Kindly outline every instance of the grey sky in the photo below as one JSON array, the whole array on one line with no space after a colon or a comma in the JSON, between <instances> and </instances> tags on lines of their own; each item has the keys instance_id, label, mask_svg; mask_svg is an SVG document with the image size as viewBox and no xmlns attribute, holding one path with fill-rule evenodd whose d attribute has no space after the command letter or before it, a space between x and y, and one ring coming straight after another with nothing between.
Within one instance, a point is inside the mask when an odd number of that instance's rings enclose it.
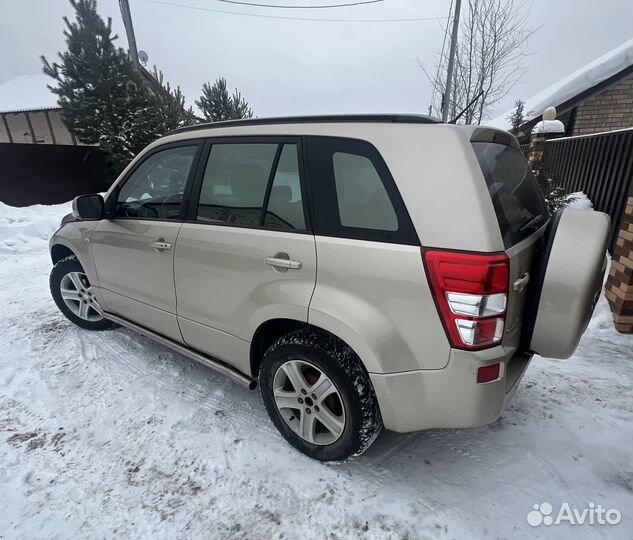
<instances>
[{"instance_id":1,"label":"grey sky","mask_svg":"<svg viewBox=\"0 0 633 540\"><path fill-rule=\"evenodd\" d=\"M130 0L139 48L148 52L151 64L157 64L172 84L179 84L190 102L198 97L202 83L219 75L226 77L230 88L238 86L258 116L348 112L427 112L431 89L416 62L416 54L428 65L433 65L435 55L441 47L443 32L438 20L392 23L351 23L277 20L207 12L163 5L147 0ZM501 113L516 99L530 96L633 36L633 0L534 0L530 14L530 25L541 27L528 43L531 54L526 61L528 71L498 108ZM67 0L0 0L0 83L21 75L37 73L41 70L39 55L44 54L51 58L64 47L62 15L73 15ZM383 3L352 8L320 10L279 10L237 7L211 0L167 0L176 3L229 11L323 18L383 18L446 17L450 0L387 0ZM111 16L122 47L127 46L117 0L97 0L102 16ZM325 0L279 0L275 3L315 5L329 3Z\"/></svg>"}]
</instances>

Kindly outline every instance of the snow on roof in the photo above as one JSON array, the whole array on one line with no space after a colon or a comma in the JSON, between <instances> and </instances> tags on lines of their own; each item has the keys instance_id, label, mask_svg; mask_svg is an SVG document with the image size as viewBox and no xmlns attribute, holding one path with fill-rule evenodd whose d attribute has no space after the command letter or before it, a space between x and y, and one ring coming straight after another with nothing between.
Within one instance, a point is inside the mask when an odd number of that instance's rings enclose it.
<instances>
[{"instance_id":1,"label":"snow on roof","mask_svg":"<svg viewBox=\"0 0 633 540\"><path fill-rule=\"evenodd\" d=\"M533 96L525 101L526 121L531 120L541 115L548 106L559 106L575 96L597 85L633 64L633 38L622 44ZM502 129L509 130L511 125L507 118L512 113L513 108L485 124Z\"/></svg>"},{"instance_id":2,"label":"snow on roof","mask_svg":"<svg viewBox=\"0 0 633 540\"><path fill-rule=\"evenodd\" d=\"M0 85L0 113L5 112L11 112L58 108L57 101L57 97L47 88L47 84L51 83L52 79L48 76L44 74L37 74L20 76Z\"/></svg>"}]
</instances>

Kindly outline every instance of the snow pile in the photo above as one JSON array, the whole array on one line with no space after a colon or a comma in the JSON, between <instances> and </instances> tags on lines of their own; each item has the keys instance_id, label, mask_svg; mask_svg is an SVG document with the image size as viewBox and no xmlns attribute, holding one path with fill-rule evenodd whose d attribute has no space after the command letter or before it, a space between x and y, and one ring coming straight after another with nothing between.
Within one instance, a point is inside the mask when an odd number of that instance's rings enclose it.
<instances>
[{"instance_id":1,"label":"snow pile","mask_svg":"<svg viewBox=\"0 0 633 540\"><path fill-rule=\"evenodd\" d=\"M573 97L615 75L633 64L633 38L612 50L540 92L525 101L526 122L540 116L547 107L552 106L557 107ZM501 129L509 130L511 125L507 118L515 109L511 109L485 124Z\"/></svg>"},{"instance_id":2,"label":"snow pile","mask_svg":"<svg viewBox=\"0 0 633 540\"><path fill-rule=\"evenodd\" d=\"M566 196L567 203L564 205L569 208L587 210L593 210L593 203L585 193L581 191L577 192L571 193Z\"/></svg>"},{"instance_id":3,"label":"snow pile","mask_svg":"<svg viewBox=\"0 0 633 540\"><path fill-rule=\"evenodd\" d=\"M52 79L46 75L42 74L20 76L0 85L0 112L5 112L29 110L58 108L57 97L46 86L52 83Z\"/></svg>"},{"instance_id":4,"label":"snow pile","mask_svg":"<svg viewBox=\"0 0 633 540\"><path fill-rule=\"evenodd\" d=\"M608 304L603 297L574 357L564 361L535 357L515 397L498 422L480 428L435 430L401 435L385 431L362 457L333 467L312 461L291 448L273 428L257 392L251 392L132 331L90 332L75 327L59 313L48 292L49 259L44 234L55 229L70 204L53 207L0 208L0 237L29 245L30 250L10 256L0 252L0 438L0 536L4 538L79 538L226 539L272 538L387 540L406 538L515 538L592 540L596 538L630 540L633 499L633 414L631 403L633 338L614 331ZM619 510L623 516L620 525L569 525L531 527L525 517L541 502L550 502L556 513L564 502L581 512L590 504Z\"/></svg>"},{"instance_id":5,"label":"snow pile","mask_svg":"<svg viewBox=\"0 0 633 540\"><path fill-rule=\"evenodd\" d=\"M532 131L532 134L553 133L565 133L565 126L561 121L557 120L542 120L535 125Z\"/></svg>"},{"instance_id":6,"label":"snow pile","mask_svg":"<svg viewBox=\"0 0 633 540\"><path fill-rule=\"evenodd\" d=\"M12 207L0 202L0 253L16 253L41 249L46 247L51 236L60 225L61 218L71 211L71 202L49 206L39 205L23 208Z\"/></svg>"}]
</instances>

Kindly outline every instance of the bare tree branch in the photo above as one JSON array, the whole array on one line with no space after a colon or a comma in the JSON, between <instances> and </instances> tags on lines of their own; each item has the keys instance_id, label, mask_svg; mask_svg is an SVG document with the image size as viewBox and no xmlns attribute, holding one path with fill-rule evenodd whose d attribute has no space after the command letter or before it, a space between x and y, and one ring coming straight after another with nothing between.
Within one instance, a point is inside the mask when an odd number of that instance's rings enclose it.
<instances>
[{"instance_id":1,"label":"bare tree branch","mask_svg":"<svg viewBox=\"0 0 633 540\"><path fill-rule=\"evenodd\" d=\"M446 68L442 58L438 59L433 70L426 68L418 58L419 65L434 90L431 109L440 112L443 99L449 99L449 116L454 117L468 106L460 120L467 124L479 124L487 118L493 106L504 98L525 72L524 61L527 54L527 41L536 30L527 29L527 21L531 4L529 0L468 0L465 14L463 14L459 32L455 62L454 82L450 96L444 96L445 90Z\"/></svg>"}]
</instances>

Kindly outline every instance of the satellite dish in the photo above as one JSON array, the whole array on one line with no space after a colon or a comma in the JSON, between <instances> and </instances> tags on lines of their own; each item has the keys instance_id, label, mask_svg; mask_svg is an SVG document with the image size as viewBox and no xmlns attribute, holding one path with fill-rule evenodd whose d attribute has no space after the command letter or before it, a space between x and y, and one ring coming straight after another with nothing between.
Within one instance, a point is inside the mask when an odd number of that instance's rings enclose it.
<instances>
[{"instance_id":1,"label":"satellite dish","mask_svg":"<svg viewBox=\"0 0 633 540\"><path fill-rule=\"evenodd\" d=\"M148 55L145 51L141 50L138 52L138 56L140 61L143 65L146 65L149 59Z\"/></svg>"}]
</instances>

